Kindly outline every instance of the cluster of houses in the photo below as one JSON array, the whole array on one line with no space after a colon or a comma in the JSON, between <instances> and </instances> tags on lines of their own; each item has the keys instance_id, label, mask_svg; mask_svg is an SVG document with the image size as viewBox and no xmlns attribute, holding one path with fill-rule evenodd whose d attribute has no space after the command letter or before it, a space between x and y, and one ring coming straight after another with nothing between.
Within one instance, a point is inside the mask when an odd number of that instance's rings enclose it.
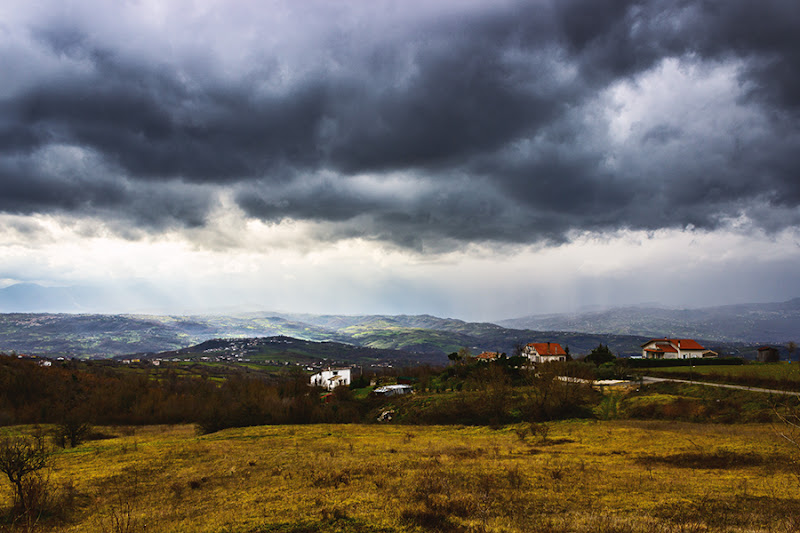
<instances>
[{"instance_id":1,"label":"cluster of houses","mask_svg":"<svg viewBox=\"0 0 800 533\"><path fill-rule=\"evenodd\" d=\"M717 357L717 353L704 347L693 339L672 339L666 338L652 339L642 345L642 358L649 359L683 359L701 357ZM560 344L549 342L529 343L523 348L521 355L525 356L533 363L538 363L566 361L569 355ZM477 356L478 361L490 361L498 358L502 355L495 352L484 352ZM761 348L760 350L768 350L768 348Z\"/></svg>"},{"instance_id":2,"label":"cluster of houses","mask_svg":"<svg viewBox=\"0 0 800 533\"><path fill-rule=\"evenodd\" d=\"M351 368L330 368L314 374L310 377L310 385L323 388L330 391L339 386L349 386L351 382ZM407 394L413 392L413 388L410 384L402 384L385 385L374 389L373 394L381 396L390 396Z\"/></svg>"},{"instance_id":3,"label":"cluster of houses","mask_svg":"<svg viewBox=\"0 0 800 533\"><path fill-rule=\"evenodd\" d=\"M650 340L641 346L642 350L641 357L645 359L683 359L717 357L718 353L704 347L694 339L680 339L664 337ZM567 352L559 343L549 342L533 342L524 346L520 353L534 363L541 363L567 361L570 357ZM319 386L329 390L341 385L348 386L351 382L351 368L330 368L321 371L311 376L310 381L311 386ZM410 393L412 388L408 385L384 386L374 390L376 394L390 395ZM758 361L778 360L778 350L767 346L758 349ZM480 362L491 362L503 356L500 352L483 352L474 358Z\"/></svg>"},{"instance_id":4,"label":"cluster of houses","mask_svg":"<svg viewBox=\"0 0 800 533\"><path fill-rule=\"evenodd\" d=\"M567 361L569 356L565 350L559 343L545 342L540 343L530 343L524 346L520 355L527 357L532 363L541 363L550 362ZM496 352L483 352L476 357L477 361L488 362L500 358L503 354Z\"/></svg>"},{"instance_id":5,"label":"cluster of houses","mask_svg":"<svg viewBox=\"0 0 800 533\"><path fill-rule=\"evenodd\" d=\"M665 337L665 338L652 339L642 345L642 359L679 359L717 357L718 353L704 347L694 339L678 339ZM533 363L555 362L568 360L569 355L559 343L543 342L541 343L528 343L522 350L521 355L525 356ZM484 352L475 357L479 361L489 362L502 356L499 352ZM773 352L777 352L775 348L764 347L759 349L759 360L766 360L770 356L774 356Z\"/></svg>"}]
</instances>

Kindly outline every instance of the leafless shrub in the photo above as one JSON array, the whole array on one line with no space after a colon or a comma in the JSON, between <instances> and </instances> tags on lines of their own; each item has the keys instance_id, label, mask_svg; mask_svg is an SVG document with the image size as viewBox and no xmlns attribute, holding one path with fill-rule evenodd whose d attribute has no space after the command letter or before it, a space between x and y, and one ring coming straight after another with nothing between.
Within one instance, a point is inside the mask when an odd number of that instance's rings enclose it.
<instances>
[{"instance_id":1,"label":"leafless shrub","mask_svg":"<svg viewBox=\"0 0 800 533\"><path fill-rule=\"evenodd\" d=\"M550 428L547 424L543 423L530 423L530 431L532 435L539 437L541 442L547 441L550 430Z\"/></svg>"},{"instance_id":2,"label":"leafless shrub","mask_svg":"<svg viewBox=\"0 0 800 533\"><path fill-rule=\"evenodd\" d=\"M80 418L74 417L69 417L65 419L53 429L53 437L56 445L62 448L71 447L75 447L86 440L88 436L92 433L92 426Z\"/></svg>"},{"instance_id":3,"label":"leafless shrub","mask_svg":"<svg viewBox=\"0 0 800 533\"><path fill-rule=\"evenodd\" d=\"M351 481L351 473L347 470L339 471L323 470L321 471L315 471L311 473L311 484L316 487L330 487L337 488L341 485L349 485Z\"/></svg>"},{"instance_id":4,"label":"leafless shrub","mask_svg":"<svg viewBox=\"0 0 800 533\"><path fill-rule=\"evenodd\" d=\"M333 507L323 507L320 511L321 516L323 520L328 521L332 521L347 520L349 516L344 508L337 506Z\"/></svg>"},{"instance_id":5,"label":"leafless shrub","mask_svg":"<svg viewBox=\"0 0 800 533\"><path fill-rule=\"evenodd\" d=\"M525 479L521 470L517 464L512 467L510 467L505 470L505 475L506 481L509 487L514 490L517 491L523 488L525 483Z\"/></svg>"},{"instance_id":6,"label":"leafless shrub","mask_svg":"<svg viewBox=\"0 0 800 533\"><path fill-rule=\"evenodd\" d=\"M209 479L207 477L203 476L202 478L190 480L187 484L190 489L195 490L200 489L204 484L208 482Z\"/></svg>"},{"instance_id":7,"label":"leafless shrub","mask_svg":"<svg viewBox=\"0 0 800 533\"><path fill-rule=\"evenodd\" d=\"M115 533L134 533L146 530L147 525L141 522L137 515L137 511L142 493L141 482L141 474L138 469L133 468L122 474L113 476L108 482L103 493L108 497L105 505L100 514L103 530Z\"/></svg>"},{"instance_id":8,"label":"leafless shrub","mask_svg":"<svg viewBox=\"0 0 800 533\"><path fill-rule=\"evenodd\" d=\"M559 481L563 479L565 475L565 469L563 465L559 463L547 468L547 472L554 481Z\"/></svg>"},{"instance_id":9,"label":"leafless shrub","mask_svg":"<svg viewBox=\"0 0 800 533\"><path fill-rule=\"evenodd\" d=\"M47 447L43 435L37 434L30 438L20 437L7 437L0 441L0 470L7 478L12 485L13 495L13 505L12 512L16 517L24 519L25 523L29 526L37 521L42 514L47 512L51 509L52 495L49 482L50 452Z\"/></svg>"},{"instance_id":10,"label":"leafless shrub","mask_svg":"<svg viewBox=\"0 0 800 533\"><path fill-rule=\"evenodd\" d=\"M781 405L776 405L773 409L777 422L773 427L776 434L783 440L788 443L794 452L794 457L791 465L792 471L796 477L800 480L800 404L787 402Z\"/></svg>"}]
</instances>

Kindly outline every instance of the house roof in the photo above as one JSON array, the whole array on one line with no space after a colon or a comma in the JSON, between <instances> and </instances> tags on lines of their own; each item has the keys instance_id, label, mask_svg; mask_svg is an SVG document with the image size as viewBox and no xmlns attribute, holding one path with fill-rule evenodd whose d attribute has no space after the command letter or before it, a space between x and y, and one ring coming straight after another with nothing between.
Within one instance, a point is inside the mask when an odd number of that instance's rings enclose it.
<instances>
[{"instance_id":1,"label":"house roof","mask_svg":"<svg viewBox=\"0 0 800 533\"><path fill-rule=\"evenodd\" d=\"M668 343L657 343L655 348L645 349L645 351L650 352L678 353L678 350L672 345Z\"/></svg>"},{"instance_id":2,"label":"house roof","mask_svg":"<svg viewBox=\"0 0 800 533\"><path fill-rule=\"evenodd\" d=\"M566 355L566 353L562 347L557 343L529 343L527 346L534 348L537 353L541 356L549 356Z\"/></svg>"},{"instance_id":3,"label":"house roof","mask_svg":"<svg viewBox=\"0 0 800 533\"><path fill-rule=\"evenodd\" d=\"M704 350L705 348L701 345L695 341L691 339L677 339L678 344L680 349L685 350Z\"/></svg>"},{"instance_id":4,"label":"house roof","mask_svg":"<svg viewBox=\"0 0 800 533\"><path fill-rule=\"evenodd\" d=\"M661 339L652 339L641 346L644 347L655 342L658 347L665 346L669 343L673 346L681 350L705 350L704 347L694 340L690 339L672 339L665 338ZM664 350L672 352L676 350Z\"/></svg>"},{"instance_id":5,"label":"house roof","mask_svg":"<svg viewBox=\"0 0 800 533\"><path fill-rule=\"evenodd\" d=\"M488 360L492 359L496 359L501 355L497 352L483 352L479 355L475 357L478 359L484 359Z\"/></svg>"}]
</instances>

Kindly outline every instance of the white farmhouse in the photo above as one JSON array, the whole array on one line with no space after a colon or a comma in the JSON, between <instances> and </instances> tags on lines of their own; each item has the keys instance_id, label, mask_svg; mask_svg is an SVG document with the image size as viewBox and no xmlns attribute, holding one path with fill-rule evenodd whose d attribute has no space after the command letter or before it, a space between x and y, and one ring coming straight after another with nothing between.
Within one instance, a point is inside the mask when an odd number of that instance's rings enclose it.
<instances>
[{"instance_id":1,"label":"white farmhouse","mask_svg":"<svg viewBox=\"0 0 800 533\"><path fill-rule=\"evenodd\" d=\"M329 390L331 390L340 385L349 386L351 382L351 368L340 368L338 369L327 369L311 376L310 381L310 386L319 386Z\"/></svg>"},{"instance_id":2,"label":"white farmhouse","mask_svg":"<svg viewBox=\"0 0 800 533\"><path fill-rule=\"evenodd\" d=\"M567 352L557 343L546 342L544 343L529 343L523 348L522 355L526 356L532 363L541 363L567 360Z\"/></svg>"},{"instance_id":3,"label":"white farmhouse","mask_svg":"<svg viewBox=\"0 0 800 533\"><path fill-rule=\"evenodd\" d=\"M646 359L681 359L703 357L715 357L717 353L705 348L697 342L691 339L672 339L665 338L661 339L653 339L642 345L643 350L642 357Z\"/></svg>"}]
</instances>

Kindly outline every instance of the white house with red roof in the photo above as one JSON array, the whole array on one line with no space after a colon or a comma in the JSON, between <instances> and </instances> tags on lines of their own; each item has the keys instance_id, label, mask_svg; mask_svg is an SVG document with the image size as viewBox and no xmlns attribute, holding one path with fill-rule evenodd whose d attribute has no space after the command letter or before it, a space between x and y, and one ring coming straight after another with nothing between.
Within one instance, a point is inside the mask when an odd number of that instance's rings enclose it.
<instances>
[{"instance_id":1,"label":"white house with red roof","mask_svg":"<svg viewBox=\"0 0 800 533\"><path fill-rule=\"evenodd\" d=\"M642 345L643 350L642 357L648 359L681 359L701 357L712 357L718 355L717 353L707 349L694 340L690 339L674 339L664 338L662 339L653 339Z\"/></svg>"},{"instance_id":2,"label":"white house with red roof","mask_svg":"<svg viewBox=\"0 0 800 533\"><path fill-rule=\"evenodd\" d=\"M546 342L544 343L529 343L523 348L522 355L528 357L532 362L537 363L560 361L567 361L567 354L563 348L557 343Z\"/></svg>"}]
</instances>

